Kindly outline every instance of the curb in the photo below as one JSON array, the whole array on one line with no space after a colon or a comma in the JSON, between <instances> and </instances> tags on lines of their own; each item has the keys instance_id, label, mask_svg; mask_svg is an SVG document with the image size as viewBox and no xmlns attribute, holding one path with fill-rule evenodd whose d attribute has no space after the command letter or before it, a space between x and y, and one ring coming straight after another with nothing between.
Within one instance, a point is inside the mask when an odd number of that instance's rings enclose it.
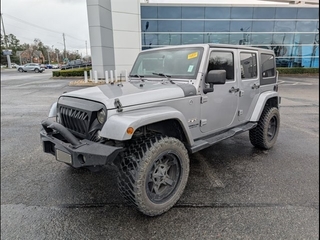
<instances>
[{"instance_id":1,"label":"curb","mask_svg":"<svg viewBox=\"0 0 320 240\"><path fill-rule=\"evenodd\" d=\"M69 86L82 87L87 87L98 86L106 84L106 82L104 81L98 81L98 83L93 82L89 82L85 83L83 79L78 79L80 80L76 80L69 82Z\"/></svg>"}]
</instances>

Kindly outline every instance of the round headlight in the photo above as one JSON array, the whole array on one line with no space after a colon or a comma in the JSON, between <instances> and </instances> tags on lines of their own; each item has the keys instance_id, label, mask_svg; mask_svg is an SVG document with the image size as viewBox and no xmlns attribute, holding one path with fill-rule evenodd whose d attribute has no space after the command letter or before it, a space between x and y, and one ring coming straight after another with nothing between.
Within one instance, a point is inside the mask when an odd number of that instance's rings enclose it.
<instances>
[{"instance_id":1,"label":"round headlight","mask_svg":"<svg viewBox=\"0 0 320 240\"><path fill-rule=\"evenodd\" d=\"M97 116L97 118L100 124L103 124L105 122L106 118L106 113L104 109L100 109L102 110L98 111Z\"/></svg>"}]
</instances>

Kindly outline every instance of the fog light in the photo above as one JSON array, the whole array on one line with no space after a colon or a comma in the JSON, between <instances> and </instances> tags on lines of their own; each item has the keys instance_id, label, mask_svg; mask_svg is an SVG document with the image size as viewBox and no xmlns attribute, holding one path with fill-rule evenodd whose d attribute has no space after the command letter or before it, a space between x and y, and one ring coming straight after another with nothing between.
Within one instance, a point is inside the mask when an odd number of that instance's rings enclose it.
<instances>
[{"instance_id":1,"label":"fog light","mask_svg":"<svg viewBox=\"0 0 320 240\"><path fill-rule=\"evenodd\" d=\"M61 114L59 113L57 113L56 117L56 121L57 123L61 123Z\"/></svg>"}]
</instances>

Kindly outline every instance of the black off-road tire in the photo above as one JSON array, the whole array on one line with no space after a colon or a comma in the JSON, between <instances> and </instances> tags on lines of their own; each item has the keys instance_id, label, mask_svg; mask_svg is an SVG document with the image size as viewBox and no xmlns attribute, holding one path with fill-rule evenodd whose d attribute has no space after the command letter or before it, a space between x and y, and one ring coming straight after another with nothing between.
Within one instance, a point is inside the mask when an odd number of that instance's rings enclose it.
<instances>
[{"instance_id":1,"label":"black off-road tire","mask_svg":"<svg viewBox=\"0 0 320 240\"><path fill-rule=\"evenodd\" d=\"M119 171L118 178L118 186L120 191L124 198L135 205L139 211L149 216L157 216L169 210L178 201L186 186L189 173L189 158L188 153L185 147L178 139L170 137L154 136L137 139L133 141L118 164Z\"/></svg>"},{"instance_id":2,"label":"black off-road tire","mask_svg":"<svg viewBox=\"0 0 320 240\"><path fill-rule=\"evenodd\" d=\"M279 131L280 123L280 116L278 108L274 107L268 107L263 110L257 126L249 131L250 142L256 147L264 149L268 149L272 148L275 143L276 142Z\"/></svg>"}]
</instances>

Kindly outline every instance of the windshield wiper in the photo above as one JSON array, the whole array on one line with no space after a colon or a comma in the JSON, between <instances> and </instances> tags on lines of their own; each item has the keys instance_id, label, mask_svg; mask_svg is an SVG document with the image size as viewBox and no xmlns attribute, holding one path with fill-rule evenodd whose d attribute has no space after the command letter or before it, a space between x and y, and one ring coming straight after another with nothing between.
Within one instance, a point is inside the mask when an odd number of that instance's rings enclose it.
<instances>
[{"instance_id":1,"label":"windshield wiper","mask_svg":"<svg viewBox=\"0 0 320 240\"><path fill-rule=\"evenodd\" d=\"M154 75L162 76L167 78L171 78L171 76L169 75L167 75L163 73L151 73Z\"/></svg>"},{"instance_id":2,"label":"windshield wiper","mask_svg":"<svg viewBox=\"0 0 320 240\"><path fill-rule=\"evenodd\" d=\"M134 77L143 78L144 76L136 74L132 74L134 75L129 75L129 77Z\"/></svg>"},{"instance_id":3,"label":"windshield wiper","mask_svg":"<svg viewBox=\"0 0 320 240\"><path fill-rule=\"evenodd\" d=\"M171 79L168 79L172 77L169 75L167 75L163 73L151 73L154 75L162 76L168 78L166 79L170 81L170 83L175 84Z\"/></svg>"},{"instance_id":4,"label":"windshield wiper","mask_svg":"<svg viewBox=\"0 0 320 240\"><path fill-rule=\"evenodd\" d=\"M131 74L133 75L129 75L129 77L133 77L138 78L142 81L144 81L144 79L142 79L144 76L136 74Z\"/></svg>"}]
</instances>

